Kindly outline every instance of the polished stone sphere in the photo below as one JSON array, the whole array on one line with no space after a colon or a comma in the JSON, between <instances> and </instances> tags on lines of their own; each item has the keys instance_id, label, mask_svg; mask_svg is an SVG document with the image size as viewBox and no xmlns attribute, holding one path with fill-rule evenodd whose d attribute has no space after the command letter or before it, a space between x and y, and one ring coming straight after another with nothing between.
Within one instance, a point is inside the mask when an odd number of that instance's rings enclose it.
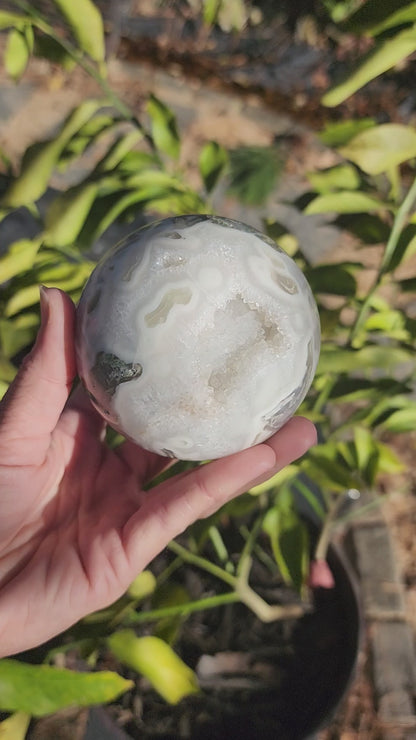
<instances>
[{"instance_id":1,"label":"polished stone sphere","mask_svg":"<svg viewBox=\"0 0 416 740\"><path fill-rule=\"evenodd\" d=\"M221 457L266 440L293 415L307 393L315 372L320 350L320 329L317 309L310 287L295 262L266 236L239 222L213 216L193 215L165 219L136 231L102 258L85 286L77 311L77 356L79 375L94 405L111 426L144 448L160 454L186 460L203 460Z\"/></svg>"}]
</instances>

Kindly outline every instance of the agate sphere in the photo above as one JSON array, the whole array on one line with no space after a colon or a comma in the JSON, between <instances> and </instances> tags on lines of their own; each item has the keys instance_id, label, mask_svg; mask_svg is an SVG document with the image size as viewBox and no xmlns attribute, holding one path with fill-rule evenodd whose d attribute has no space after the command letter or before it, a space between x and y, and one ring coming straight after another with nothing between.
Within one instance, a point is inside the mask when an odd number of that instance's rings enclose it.
<instances>
[{"instance_id":1,"label":"agate sphere","mask_svg":"<svg viewBox=\"0 0 416 740\"><path fill-rule=\"evenodd\" d=\"M312 383L319 355L320 329L317 307L307 281L295 262L268 237L241 222L213 216L193 215L165 219L138 230L105 254L88 279L77 309L77 359L79 375L95 407L113 427L145 449L184 460L203 460L221 457L264 441L283 425L296 411Z\"/></svg>"}]
</instances>

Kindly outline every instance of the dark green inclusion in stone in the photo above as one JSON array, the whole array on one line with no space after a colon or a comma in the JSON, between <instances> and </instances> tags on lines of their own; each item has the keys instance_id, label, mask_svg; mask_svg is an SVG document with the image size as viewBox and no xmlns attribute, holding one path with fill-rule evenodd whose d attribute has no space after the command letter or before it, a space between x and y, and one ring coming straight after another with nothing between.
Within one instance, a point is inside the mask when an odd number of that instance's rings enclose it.
<instances>
[{"instance_id":1,"label":"dark green inclusion in stone","mask_svg":"<svg viewBox=\"0 0 416 740\"><path fill-rule=\"evenodd\" d=\"M111 395L114 394L118 385L136 378L140 377L143 369L140 363L126 363L114 354L101 351L97 353L94 367L92 369L92 373L101 387Z\"/></svg>"}]
</instances>

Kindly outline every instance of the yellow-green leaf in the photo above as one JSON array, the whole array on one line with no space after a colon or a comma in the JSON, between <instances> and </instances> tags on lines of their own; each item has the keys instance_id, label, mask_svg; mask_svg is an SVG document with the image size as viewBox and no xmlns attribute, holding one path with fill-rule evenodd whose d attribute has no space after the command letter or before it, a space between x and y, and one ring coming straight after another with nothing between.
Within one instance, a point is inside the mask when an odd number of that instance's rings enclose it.
<instances>
[{"instance_id":1,"label":"yellow-green leaf","mask_svg":"<svg viewBox=\"0 0 416 740\"><path fill-rule=\"evenodd\" d=\"M58 247L69 245L74 243L89 213L97 192L98 184L94 182L82 183L57 196L47 211L45 218L45 228L44 239L46 244Z\"/></svg>"},{"instance_id":2,"label":"yellow-green leaf","mask_svg":"<svg viewBox=\"0 0 416 740\"><path fill-rule=\"evenodd\" d=\"M2 199L2 205L16 208L31 203L41 197L47 188L50 178L61 153L68 142L74 135L92 116L103 104L101 100L92 99L85 101L72 112L63 125L59 134L52 140L33 146L25 155L19 176L11 184Z\"/></svg>"},{"instance_id":3,"label":"yellow-green leaf","mask_svg":"<svg viewBox=\"0 0 416 740\"><path fill-rule=\"evenodd\" d=\"M5 282L16 276L29 270L33 265L35 257L39 249L41 243L40 239L22 239L11 244L6 253L0 259L0 284Z\"/></svg>"},{"instance_id":4,"label":"yellow-green leaf","mask_svg":"<svg viewBox=\"0 0 416 740\"><path fill-rule=\"evenodd\" d=\"M273 489L277 489L296 475L299 471L297 464L292 464L287 466L277 473L271 478L263 483L256 486L250 489L249 493L255 496L264 493Z\"/></svg>"},{"instance_id":5,"label":"yellow-green leaf","mask_svg":"<svg viewBox=\"0 0 416 740\"><path fill-rule=\"evenodd\" d=\"M390 123L381 125L360 133L356 136L345 146L339 150L342 155L356 164L365 172L371 175L377 175L388 171L392 168L416 156L416 131L413 127L401 124Z\"/></svg>"},{"instance_id":6,"label":"yellow-green leaf","mask_svg":"<svg viewBox=\"0 0 416 740\"><path fill-rule=\"evenodd\" d=\"M360 177L356 169L351 165L346 163L335 166L325 170L320 170L306 174L314 190L322 194L338 190L356 190L360 184Z\"/></svg>"},{"instance_id":7,"label":"yellow-green leaf","mask_svg":"<svg viewBox=\"0 0 416 740\"><path fill-rule=\"evenodd\" d=\"M169 703L176 704L183 698L198 691L198 685L195 673L181 660L167 643L160 639L153 636L137 637L133 630L123 630L114 634L108 638L109 647L117 658L123 663L146 677L158 693Z\"/></svg>"},{"instance_id":8,"label":"yellow-green leaf","mask_svg":"<svg viewBox=\"0 0 416 740\"><path fill-rule=\"evenodd\" d=\"M93 673L80 673L65 669L59 669L51 666L43 665L37 666L10 659L2 659L0 663L0 708L5 711L20 711L36 716L40 716L52 713L65 707L74 706L87 706L112 701L132 687L132 682L124 679L116 673L108 671Z\"/></svg>"},{"instance_id":9,"label":"yellow-green leaf","mask_svg":"<svg viewBox=\"0 0 416 740\"><path fill-rule=\"evenodd\" d=\"M7 73L16 81L19 80L26 68L30 55L30 49L26 33L26 29L20 30L13 28L8 35L4 57L4 62Z\"/></svg>"},{"instance_id":10,"label":"yellow-green leaf","mask_svg":"<svg viewBox=\"0 0 416 740\"><path fill-rule=\"evenodd\" d=\"M156 587L156 579L153 573L149 570L144 570L138 575L130 585L128 589L128 595L135 600L142 600L152 594Z\"/></svg>"},{"instance_id":11,"label":"yellow-green leaf","mask_svg":"<svg viewBox=\"0 0 416 740\"><path fill-rule=\"evenodd\" d=\"M141 131L135 129L116 140L97 167L97 171L110 171L114 170L137 142L143 138Z\"/></svg>"},{"instance_id":12,"label":"yellow-green leaf","mask_svg":"<svg viewBox=\"0 0 416 740\"><path fill-rule=\"evenodd\" d=\"M4 10L0 10L0 30L6 29L12 27L21 30L30 22L29 18L26 16L18 14Z\"/></svg>"},{"instance_id":13,"label":"yellow-green leaf","mask_svg":"<svg viewBox=\"0 0 416 740\"><path fill-rule=\"evenodd\" d=\"M329 107L337 106L354 93L373 79L392 68L416 50L416 26L404 30L376 46L362 62L355 71L350 74L345 80L328 91L322 98L322 103Z\"/></svg>"},{"instance_id":14,"label":"yellow-green leaf","mask_svg":"<svg viewBox=\"0 0 416 740\"><path fill-rule=\"evenodd\" d=\"M328 212L333 212L341 214L352 213L356 213L381 210L386 208L385 204L363 192L347 191L343 190L337 192L320 195L313 199L306 207L305 212L308 215L318 214Z\"/></svg>"},{"instance_id":15,"label":"yellow-green leaf","mask_svg":"<svg viewBox=\"0 0 416 740\"><path fill-rule=\"evenodd\" d=\"M91 0L52 0L59 9L71 28L82 50L97 62L103 62L105 57L104 27L101 13Z\"/></svg>"},{"instance_id":16,"label":"yellow-green leaf","mask_svg":"<svg viewBox=\"0 0 416 740\"><path fill-rule=\"evenodd\" d=\"M30 723L31 718L29 714L21 712L17 712L9 717L7 719L0 723L0 740L24 740Z\"/></svg>"}]
</instances>

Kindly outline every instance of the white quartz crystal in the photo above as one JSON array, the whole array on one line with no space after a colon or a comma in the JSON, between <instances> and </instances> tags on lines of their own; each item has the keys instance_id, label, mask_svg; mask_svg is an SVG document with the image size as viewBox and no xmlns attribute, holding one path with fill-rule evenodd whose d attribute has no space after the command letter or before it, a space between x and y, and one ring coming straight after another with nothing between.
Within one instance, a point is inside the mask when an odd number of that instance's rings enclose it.
<instances>
[{"instance_id":1,"label":"white quartz crystal","mask_svg":"<svg viewBox=\"0 0 416 740\"><path fill-rule=\"evenodd\" d=\"M310 388L319 356L320 332L318 313L309 285L296 264L266 236L239 222L208 216L185 216L166 219L137 231L103 257L92 274L82 294L77 313L77 353L79 373L94 405L112 426L146 449L181 459L202 460L224 456L265 440L292 416Z\"/></svg>"}]
</instances>

